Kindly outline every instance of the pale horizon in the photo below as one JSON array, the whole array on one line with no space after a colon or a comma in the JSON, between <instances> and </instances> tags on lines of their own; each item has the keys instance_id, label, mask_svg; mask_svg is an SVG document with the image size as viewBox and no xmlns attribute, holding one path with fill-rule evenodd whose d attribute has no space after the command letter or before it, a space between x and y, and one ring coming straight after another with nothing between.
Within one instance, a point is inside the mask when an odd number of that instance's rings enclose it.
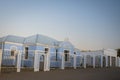
<instances>
[{"instance_id":1,"label":"pale horizon","mask_svg":"<svg viewBox=\"0 0 120 80\"><path fill-rule=\"evenodd\" d=\"M104 48L105 49L111 48L112 49L116 49L120 48L120 1L118 0L19 0L21 1L13 0L0 0L0 37L2 37L8 35L12 35L21 36L25 37L37 34L40 34L48 36L55 39L59 41L63 41L65 38L69 38L69 41L77 48L81 50L99 50Z\"/></svg>"}]
</instances>

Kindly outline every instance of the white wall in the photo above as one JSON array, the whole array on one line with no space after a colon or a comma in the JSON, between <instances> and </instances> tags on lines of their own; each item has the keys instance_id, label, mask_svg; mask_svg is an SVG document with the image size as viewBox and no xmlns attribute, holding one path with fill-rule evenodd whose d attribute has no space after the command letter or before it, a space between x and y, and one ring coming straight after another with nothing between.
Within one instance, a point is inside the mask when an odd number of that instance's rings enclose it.
<instances>
[{"instance_id":1,"label":"white wall","mask_svg":"<svg viewBox=\"0 0 120 80\"><path fill-rule=\"evenodd\" d=\"M107 49L105 50L104 51L104 55L110 56L117 57L117 51L113 49Z\"/></svg>"}]
</instances>

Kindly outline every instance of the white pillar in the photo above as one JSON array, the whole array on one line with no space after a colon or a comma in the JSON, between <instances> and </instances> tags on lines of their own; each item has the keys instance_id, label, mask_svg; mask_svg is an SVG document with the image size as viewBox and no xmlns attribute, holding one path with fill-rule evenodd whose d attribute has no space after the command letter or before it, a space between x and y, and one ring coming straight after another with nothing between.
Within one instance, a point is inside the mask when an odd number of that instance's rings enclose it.
<instances>
[{"instance_id":1,"label":"white pillar","mask_svg":"<svg viewBox=\"0 0 120 80\"><path fill-rule=\"evenodd\" d=\"M64 69L65 61L64 56L64 52L61 56L62 58L61 69Z\"/></svg>"},{"instance_id":2,"label":"white pillar","mask_svg":"<svg viewBox=\"0 0 120 80\"><path fill-rule=\"evenodd\" d=\"M47 71L47 54L44 54L44 71Z\"/></svg>"},{"instance_id":3,"label":"white pillar","mask_svg":"<svg viewBox=\"0 0 120 80\"><path fill-rule=\"evenodd\" d=\"M35 51L34 58L34 72L40 71L39 70L39 69L40 61L39 63L40 57L39 52Z\"/></svg>"},{"instance_id":4,"label":"white pillar","mask_svg":"<svg viewBox=\"0 0 120 80\"><path fill-rule=\"evenodd\" d=\"M110 56L110 68L112 65L112 56Z\"/></svg>"},{"instance_id":5,"label":"white pillar","mask_svg":"<svg viewBox=\"0 0 120 80\"><path fill-rule=\"evenodd\" d=\"M103 66L103 55L101 55L101 69Z\"/></svg>"},{"instance_id":6,"label":"white pillar","mask_svg":"<svg viewBox=\"0 0 120 80\"><path fill-rule=\"evenodd\" d=\"M84 57L84 65L83 65L85 69L86 67L86 55L82 56Z\"/></svg>"},{"instance_id":7,"label":"white pillar","mask_svg":"<svg viewBox=\"0 0 120 80\"><path fill-rule=\"evenodd\" d=\"M46 65L46 70L49 71L50 71L50 53L47 53L46 58L47 58L46 62L47 60Z\"/></svg>"},{"instance_id":8,"label":"white pillar","mask_svg":"<svg viewBox=\"0 0 120 80\"><path fill-rule=\"evenodd\" d=\"M105 56L106 60L106 67L108 67L108 56L107 55Z\"/></svg>"},{"instance_id":9,"label":"white pillar","mask_svg":"<svg viewBox=\"0 0 120 80\"><path fill-rule=\"evenodd\" d=\"M74 69L76 69L76 54L74 54Z\"/></svg>"},{"instance_id":10,"label":"white pillar","mask_svg":"<svg viewBox=\"0 0 120 80\"><path fill-rule=\"evenodd\" d=\"M46 71L48 71L48 52L46 55Z\"/></svg>"},{"instance_id":11,"label":"white pillar","mask_svg":"<svg viewBox=\"0 0 120 80\"><path fill-rule=\"evenodd\" d=\"M21 66L21 61L22 53L19 51L18 50L17 57L17 72L20 72Z\"/></svg>"},{"instance_id":12,"label":"white pillar","mask_svg":"<svg viewBox=\"0 0 120 80\"><path fill-rule=\"evenodd\" d=\"M115 57L115 65L117 68L117 61L118 63L117 57Z\"/></svg>"},{"instance_id":13,"label":"white pillar","mask_svg":"<svg viewBox=\"0 0 120 80\"><path fill-rule=\"evenodd\" d=\"M51 56L49 52L49 54L48 58L49 56L48 61L48 69L49 67L48 71L50 71L50 61L51 63L50 59L51 61L50 56Z\"/></svg>"},{"instance_id":14,"label":"white pillar","mask_svg":"<svg viewBox=\"0 0 120 80\"><path fill-rule=\"evenodd\" d=\"M1 73L1 69L2 61L2 50L0 50L0 71Z\"/></svg>"},{"instance_id":15,"label":"white pillar","mask_svg":"<svg viewBox=\"0 0 120 80\"><path fill-rule=\"evenodd\" d=\"M118 57L118 67L120 67L120 57Z\"/></svg>"},{"instance_id":16,"label":"white pillar","mask_svg":"<svg viewBox=\"0 0 120 80\"><path fill-rule=\"evenodd\" d=\"M95 56L93 54L93 68L95 68Z\"/></svg>"}]
</instances>

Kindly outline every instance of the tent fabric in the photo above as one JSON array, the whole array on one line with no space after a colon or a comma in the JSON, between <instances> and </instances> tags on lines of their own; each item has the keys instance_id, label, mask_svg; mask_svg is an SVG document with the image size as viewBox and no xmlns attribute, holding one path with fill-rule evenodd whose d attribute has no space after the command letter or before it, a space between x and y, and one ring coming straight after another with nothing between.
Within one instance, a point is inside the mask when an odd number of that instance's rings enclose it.
<instances>
[{"instance_id":1,"label":"tent fabric","mask_svg":"<svg viewBox=\"0 0 120 80\"><path fill-rule=\"evenodd\" d=\"M24 42L26 44L34 44L38 43L42 44L49 45L57 46L58 45L58 41L54 39L47 36L42 35L38 34L36 35L34 35L26 38Z\"/></svg>"},{"instance_id":2,"label":"tent fabric","mask_svg":"<svg viewBox=\"0 0 120 80\"><path fill-rule=\"evenodd\" d=\"M20 37L12 35L10 35L0 38L0 42L10 42L19 43L23 43L24 41L24 37Z\"/></svg>"},{"instance_id":3,"label":"tent fabric","mask_svg":"<svg viewBox=\"0 0 120 80\"><path fill-rule=\"evenodd\" d=\"M68 48L72 48L73 50L74 46L68 41L60 41L59 43L59 47Z\"/></svg>"}]
</instances>

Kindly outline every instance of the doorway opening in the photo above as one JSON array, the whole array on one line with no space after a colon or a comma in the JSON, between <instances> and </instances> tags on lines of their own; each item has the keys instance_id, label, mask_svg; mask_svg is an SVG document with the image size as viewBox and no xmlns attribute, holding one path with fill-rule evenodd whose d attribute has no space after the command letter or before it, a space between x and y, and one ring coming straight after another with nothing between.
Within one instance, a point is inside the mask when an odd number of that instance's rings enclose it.
<instances>
[{"instance_id":1,"label":"doorway opening","mask_svg":"<svg viewBox=\"0 0 120 80\"><path fill-rule=\"evenodd\" d=\"M70 55L69 57L69 51L68 50L64 50L65 60L65 61L69 61L69 60Z\"/></svg>"},{"instance_id":2,"label":"doorway opening","mask_svg":"<svg viewBox=\"0 0 120 80\"><path fill-rule=\"evenodd\" d=\"M43 71L44 69L44 55L41 55L40 58L40 71Z\"/></svg>"},{"instance_id":3,"label":"doorway opening","mask_svg":"<svg viewBox=\"0 0 120 80\"><path fill-rule=\"evenodd\" d=\"M26 47L25 48L25 59L28 59L28 49L30 48Z\"/></svg>"}]
</instances>

